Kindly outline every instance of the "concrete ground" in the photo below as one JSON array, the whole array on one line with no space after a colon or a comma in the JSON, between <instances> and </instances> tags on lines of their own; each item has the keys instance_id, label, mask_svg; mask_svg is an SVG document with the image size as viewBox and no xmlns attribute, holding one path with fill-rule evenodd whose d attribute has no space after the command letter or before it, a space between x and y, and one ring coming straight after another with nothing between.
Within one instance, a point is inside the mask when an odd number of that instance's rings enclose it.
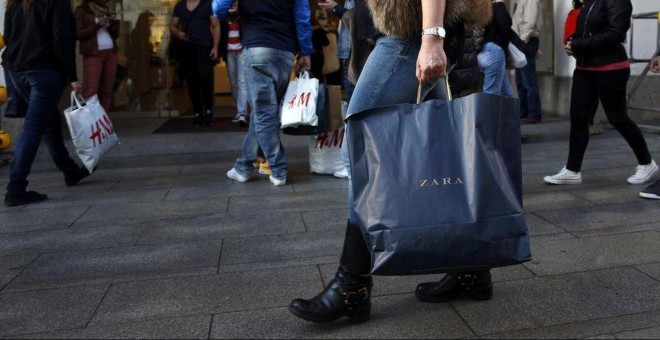
<instances>
[{"instance_id":1,"label":"concrete ground","mask_svg":"<svg viewBox=\"0 0 660 340\"><path fill-rule=\"evenodd\" d=\"M371 322L352 326L343 321L327 325L307 323L294 317L285 309L292 298L315 296L330 279L337 265L346 221L346 180L308 174L307 137L285 137L291 167L288 186L275 188L264 176L245 184L231 182L225 176L241 147L242 133L150 134L164 119L117 119L113 122L123 144L104 159L97 173L70 189L44 152L39 153L29 188L50 194L48 202L15 208L0 207L0 337L15 338L613 338L660 338L660 201L639 199L638 193L644 186L628 185L625 179L634 171L636 159L621 137L611 129L591 140L583 170L584 184L576 186L552 186L542 183L542 176L558 171L564 164L568 147L568 122L550 121L524 128L533 138L523 145L524 201L532 241L533 261L523 265L494 270L495 294L491 301L430 304L417 301L412 292L419 281L438 280L439 276L413 277L376 277ZM660 136L647 133L647 141L653 154L660 158ZM6 185L8 166L0 168L0 185Z\"/></svg>"}]
</instances>

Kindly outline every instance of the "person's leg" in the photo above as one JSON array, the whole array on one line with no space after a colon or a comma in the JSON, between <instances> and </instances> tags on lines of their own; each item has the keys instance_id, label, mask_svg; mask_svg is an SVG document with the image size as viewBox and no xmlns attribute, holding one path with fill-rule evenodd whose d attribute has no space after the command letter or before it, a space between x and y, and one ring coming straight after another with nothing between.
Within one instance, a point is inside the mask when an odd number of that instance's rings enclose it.
<instances>
[{"instance_id":1,"label":"person's leg","mask_svg":"<svg viewBox=\"0 0 660 340\"><path fill-rule=\"evenodd\" d=\"M520 118L527 118L529 111L527 104L527 100L523 100L523 98L527 98L527 91L523 85L522 72L520 69L515 69L515 77L518 94L518 96L520 99Z\"/></svg>"},{"instance_id":2,"label":"person's leg","mask_svg":"<svg viewBox=\"0 0 660 340\"><path fill-rule=\"evenodd\" d=\"M101 53L104 61L102 71L102 75L99 84L98 96L101 104L106 112L110 112L113 92L113 88L117 71L118 59L118 54L110 50Z\"/></svg>"},{"instance_id":3,"label":"person's leg","mask_svg":"<svg viewBox=\"0 0 660 340\"><path fill-rule=\"evenodd\" d=\"M630 68L625 69L605 72L597 72L595 81L599 97L609 122L622 136L630 146L634 153L640 166L636 170L636 174L629 178L628 182L632 184L641 184L647 182L654 174L658 172L657 167L653 161L643 134L638 127L629 117L627 113L627 104L626 100L627 92L627 84L630 74Z\"/></svg>"},{"instance_id":4,"label":"person's leg","mask_svg":"<svg viewBox=\"0 0 660 340\"><path fill-rule=\"evenodd\" d=\"M201 87L197 79L198 70L196 49L193 45L186 44L184 53L181 53L182 62L181 63L181 68L182 76L186 83L188 90L188 94L193 113L195 116L193 120L193 126L199 126L203 125L203 106L201 96Z\"/></svg>"},{"instance_id":5,"label":"person's leg","mask_svg":"<svg viewBox=\"0 0 660 340\"><path fill-rule=\"evenodd\" d=\"M535 57L527 57L527 65L520 69L522 84L524 90L523 94L520 94L521 102L525 103L527 112L526 116L527 120L526 121L531 123L535 122L539 122L542 118L541 104L536 71L536 61ZM533 37L529 39L528 45L538 51L540 42L538 38Z\"/></svg>"},{"instance_id":6,"label":"person's leg","mask_svg":"<svg viewBox=\"0 0 660 340\"><path fill-rule=\"evenodd\" d=\"M86 99L98 93L103 75L104 58L100 56L83 56L83 85L82 96Z\"/></svg>"},{"instance_id":7,"label":"person's leg","mask_svg":"<svg viewBox=\"0 0 660 340\"><path fill-rule=\"evenodd\" d=\"M498 95L502 95L503 85L506 75L506 62L504 52L498 45L489 42L484 45L482 50L477 57L479 69L484 73L484 79L483 92Z\"/></svg>"},{"instance_id":8,"label":"person's leg","mask_svg":"<svg viewBox=\"0 0 660 340\"><path fill-rule=\"evenodd\" d=\"M247 85L244 72L238 72L237 80L238 84L237 94L236 101L237 109L238 113L247 116L248 110L248 102ZM244 67L244 61L243 52L237 53L237 58L238 70L242 70Z\"/></svg>"},{"instance_id":9,"label":"person's leg","mask_svg":"<svg viewBox=\"0 0 660 340\"><path fill-rule=\"evenodd\" d=\"M244 70L248 86L249 102L253 112L249 130L245 140L242 154L236 161L235 168L242 175L246 175L252 168L252 163L256 158L257 148L253 147L254 143L253 138L257 138L271 169L271 176L278 180L286 179L288 166L283 146L281 145L279 131L279 100L284 96L288 82L288 77L293 66L293 53L267 48L249 48L242 51L245 58Z\"/></svg>"},{"instance_id":10,"label":"person's leg","mask_svg":"<svg viewBox=\"0 0 660 340\"><path fill-rule=\"evenodd\" d=\"M593 72L579 70L575 70L574 72L571 96L570 114L571 120L571 124L569 142L569 151L566 169L575 172L580 172L582 163L589 141L588 127L590 111L594 98L597 98L596 80Z\"/></svg>"},{"instance_id":11,"label":"person's leg","mask_svg":"<svg viewBox=\"0 0 660 340\"><path fill-rule=\"evenodd\" d=\"M52 116L59 113L57 107L63 88L63 80L60 74L54 71L26 71L15 73L15 78L20 84L19 90L28 89L28 92L23 94L28 100L28 107L22 133L17 144L14 157L10 169L9 182L7 186L7 195L12 196L25 194L28 183L27 179L38 150L40 142L45 130L53 128L48 124L52 124ZM62 161L58 165L66 168L70 163ZM63 157L57 159L58 163Z\"/></svg>"}]
</instances>

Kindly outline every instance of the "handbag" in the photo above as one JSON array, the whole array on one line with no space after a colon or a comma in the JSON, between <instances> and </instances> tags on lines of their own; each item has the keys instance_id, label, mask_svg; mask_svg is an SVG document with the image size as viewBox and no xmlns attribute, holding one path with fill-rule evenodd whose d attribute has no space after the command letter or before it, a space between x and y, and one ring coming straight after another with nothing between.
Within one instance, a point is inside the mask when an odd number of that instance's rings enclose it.
<instances>
[{"instance_id":1,"label":"handbag","mask_svg":"<svg viewBox=\"0 0 660 340\"><path fill-rule=\"evenodd\" d=\"M526 66L527 64L527 59L523 52L518 49L515 45L510 42L508 45L508 54L511 64L512 67L517 68L521 68Z\"/></svg>"},{"instance_id":2,"label":"handbag","mask_svg":"<svg viewBox=\"0 0 660 340\"><path fill-rule=\"evenodd\" d=\"M64 115L68 125L74 147L78 156L85 167L92 173L99 162L101 157L118 145L119 141L109 118L95 95L82 102L78 98L74 91L71 94L71 106L64 111Z\"/></svg>"},{"instance_id":3,"label":"handbag","mask_svg":"<svg viewBox=\"0 0 660 340\"><path fill-rule=\"evenodd\" d=\"M299 125L295 127L292 126L283 128L282 131L284 134L297 136L306 135L313 136L321 134L328 131L330 120L330 106L328 100L328 96L329 88L324 84L319 84L318 89L318 94L316 104L316 114L318 118L318 122L316 126L310 125Z\"/></svg>"},{"instance_id":4,"label":"handbag","mask_svg":"<svg viewBox=\"0 0 660 340\"><path fill-rule=\"evenodd\" d=\"M522 209L522 175L519 112L517 99L482 93L477 93L451 101L432 100L417 104L400 104L371 109L351 115L348 119L348 141L355 211L372 258L372 275L412 275L486 269L523 263L532 259L526 223Z\"/></svg>"},{"instance_id":5,"label":"handbag","mask_svg":"<svg viewBox=\"0 0 660 340\"><path fill-rule=\"evenodd\" d=\"M315 78L310 78L309 72L302 72L299 77L289 82L281 107L281 128L292 127L297 127L300 125L318 126L318 117L316 113L319 88L319 80Z\"/></svg>"}]
</instances>

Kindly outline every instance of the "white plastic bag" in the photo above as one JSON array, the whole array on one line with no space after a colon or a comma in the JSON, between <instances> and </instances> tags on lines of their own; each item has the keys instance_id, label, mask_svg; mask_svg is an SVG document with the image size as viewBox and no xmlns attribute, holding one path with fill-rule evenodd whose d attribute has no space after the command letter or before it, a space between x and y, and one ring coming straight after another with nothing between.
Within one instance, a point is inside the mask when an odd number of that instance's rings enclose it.
<instances>
[{"instance_id":1,"label":"white plastic bag","mask_svg":"<svg viewBox=\"0 0 660 340\"><path fill-rule=\"evenodd\" d=\"M283 100L281 108L281 128L292 127L296 127L300 125L318 126L318 117L316 113L316 106L318 94L319 80L314 78L310 78L308 72L303 72L295 79L289 82L286 93Z\"/></svg>"},{"instance_id":2,"label":"white plastic bag","mask_svg":"<svg viewBox=\"0 0 660 340\"><path fill-rule=\"evenodd\" d=\"M510 55L511 63L514 68L521 68L527 65L527 61L526 57L523 52L518 49L515 45L510 42L508 45L509 57Z\"/></svg>"},{"instance_id":3,"label":"white plastic bag","mask_svg":"<svg viewBox=\"0 0 660 340\"><path fill-rule=\"evenodd\" d=\"M344 140L345 127L341 127L334 131L325 133L315 136L311 136L309 146L310 170L311 173L322 174L333 174L346 168L341 156L341 147Z\"/></svg>"},{"instance_id":4,"label":"white plastic bag","mask_svg":"<svg viewBox=\"0 0 660 340\"><path fill-rule=\"evenodd\" d=\"M76 152L85 167L91 174L102 156L120 143L108 116L95 95L81 103L81 102L73 91L71 94L71 106L64 111L65 116Z\"/></svg>"}]
</instances>

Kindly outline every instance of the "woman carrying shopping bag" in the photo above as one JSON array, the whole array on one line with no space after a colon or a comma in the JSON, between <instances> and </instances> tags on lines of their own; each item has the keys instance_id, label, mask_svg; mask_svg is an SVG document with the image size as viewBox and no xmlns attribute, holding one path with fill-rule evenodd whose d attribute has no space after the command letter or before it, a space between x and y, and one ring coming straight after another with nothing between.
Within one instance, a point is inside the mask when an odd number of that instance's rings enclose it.
<instances>
[{"instance_id":1,"label":"woman carrying shopping bag","mask_svg":"<svg viewBox=\"0 0 660 340\"><path fill-rule=\"evenodd\" d=\"M29 174L42 138L46 145L58 169L63 172L66 185L71 186L90 174L86 169L77 165L70 157L64 144L61 125L61 115L58 108L58 104L66 84L70 83L74 90L78 92L82 88L76 77L76 59L75 55L76 35L76 26L72 11L68 2L57 0L8 0L5 15L4 31L7 48L3 54L3 66L8 70L13 82L20 90L18 94L28 103L23 131L19 139L11 166L5 199L5 205L10 206L22 205L47 200L47 195L27 190Z\"/></svg>"},{"instance_id":2,"label":"woman carrying shopping bag","mask_svg":"<svg viewBox=\"0 0 660 340\"><path fill-rule=\"evenodd\" d=\"M425 84L420 96L425 99L436 99L445 98L445 91L438 81L440 77L446 76L449 62L454 63L461 52L465 27L484 26L491 20L491 0L463 0L459 1L427 0L402 2L394 0L368 0L375 26L383 35L378 40L357 83L348 111L349 116L369 109L395 104L416 103L418 94L418 86L421 82ZM358 217L355 210L355 203L352 199L349 204L349 218L339 268L334 278L320 294L310 299L295 299L288 308L296 316L312 322L331 322L346 316L353 322L363 322L369 319L371 306L372 270L372 254L365 242ZM421 284L416 291L417 297L424 301L447 301L464 296L479 300L490 299L492 292L492 283L488 269L470 272L451 272L440 282ZM379 198L381 202L394 201L396 197L385 195ZM355 159L351 158L352 173L356 166ZM378 120L378 115L373 115L372 120ZM381 170L389 164L381 164ZM349 126L348 135L353 134ZM356 186L351 184L349 190Z\"/></svg>"}]
</instances>

